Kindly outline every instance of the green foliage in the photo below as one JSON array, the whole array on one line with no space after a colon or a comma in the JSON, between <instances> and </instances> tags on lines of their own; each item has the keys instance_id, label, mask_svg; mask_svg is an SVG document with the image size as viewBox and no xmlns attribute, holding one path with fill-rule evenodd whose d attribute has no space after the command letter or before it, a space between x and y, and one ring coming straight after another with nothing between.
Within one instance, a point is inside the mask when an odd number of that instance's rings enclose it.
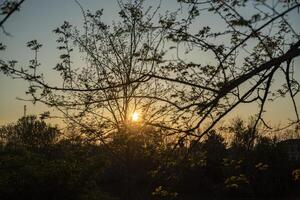
<instances>
[{"instance_id":1,"label":"green foliage","mask_svg":"<svg viewBox=\"0 0 300 200\"><path fill-rule=\"evenodd\" d=\"M13 145L11 146L20 145L26 146L34 149L41 149L46 148L57 141L61 133L60 132L57 127L53 127L46 124L43 120L38 120L36 116L27 116L18 120L16 124L11 124L4 126L0 127L0 133L2 137L1 139L8 145Z\"/></svg>"},{"instance_id":2,"label":"green foliage","mask_svg":"<svg viewBox=\"0 0 300 200\"><path fill-rule=\"evenodd\" d=\"M296 196L299 183L299 170L294 163L288 162L286 153L276 140L261 136L257 133L253 146L244 149L242 153L237 153L243 146L234 146L229 147L223 137L214 130L210 132L202 141L191 141L190 145L179 145L175 146L164 144L160 131L151 128L141 131L136 128L131 130L127 129L114 133L112 138L104 145L100 145L86 141L82 138L59 139L59 134L47 141L47 152L36 148L36 142L28 143L29 139L39 136L38 132L45 134L50 126L46 125L34 117L21 118L14 126L10 125L11 129L1 129L5 136L17 135L19 139L2 145L0 152L0 198L5 200L18 199L70 199L79 200L98 199L109 200L120 199L124 200L153 199L157 200L170 199L198 199L202 197L217 199L227 198L286 197L292 194ZM241 134L248 134L247 125L243 122L239 122L239 127L244 131L235 137L243 138ZM16 131L24 127L35 127L31 135ZM29 124L40 124L34 126L24 125L24 121Z\"/></svg>"},{"instance_id":3,"label":"green foliage","mask_svg":"<svg viewBox=\"0 0 300 200\"><path fill-rule=\"evenodd\" d=\"M112 199L101 190L97 184L96 180L92 178L97 172L96 167L102 166L102 161L85 157L87 153L81 155L77 154L79 152L68 152L69 150L65 145L58 153L66 153L66 156L48 155L34 153L25 149L17 149L13 150L5 148L5 149L1 151L0 186L0 198L4 200L15 199L80 199L97 199L101 197L106 200ZM87 150L85 147L77 147L75 148L79 148Z\"/></svg>"},{"instance_id":4,"label":"green foliage","mask_svg":"<svg viewBox=\"0 0 300 200\"><path fill-rule=\"evenodd\" d=\"M79 3L84 18L83 31L66 21L53 31L56 35L60 60L54 68L61 77L62 84L54 85L47 83L39 69L38 53L42 45L35 40L28 42L27 46L34 54L26 69L14 60L0 60L0 69L3 74L30 82L27 93L31 95L33 104L39 101L60 109L81 132L82 138L61 140L59 130L32 116L24 117L15 124L0 127L1 143L0 189L1 199L112 199L111 196L121 199L198 199L199 195L212 198L227 197L267 197L290 194L298 183L299 175L297 163L288 163L286 152L274 141L260 135L257 129L258 122L263 121L266 100L290 95L297 119L293 122L300 123L294 96L299 92L299 84L294 78L294 59L299 56L300 37L286 17L300 6L296 1L279 1L271 6L264 0L252 2L245 0L213 1L179 0L180 8L172 12L158 13L159 9L145 8L144 0L128 1L119 0L119 21L109 24L104 23L102 9L95 12L84 11ZM257 102L260 111L252 124L246 124L241 120L234 121L228 129L235 135L230 145L212 128L238 105ZM5 0L0 6L3 18L0 22L0 28L12 12L16 12L23 1ZM83 53L85 66L77 68L73 63L74 50ZM223 20L222 24L198 24L202 16L214 16L213 20ZM275 74L283 70L286 81L282 86L273 85ZM131 122L130 116L133 111L140 111L143 117L139 125ZM163 141L166 134L173 140L178 140L177 144ZM208 123L207 129L200 132L203 123ZM253 9L244 13L248 5ZM0 50L5 50L5 45L1 43ZM160 129L148 128L149 124ZM48 117L46 112L42 117Z\"/></svg>"}]
</instances>

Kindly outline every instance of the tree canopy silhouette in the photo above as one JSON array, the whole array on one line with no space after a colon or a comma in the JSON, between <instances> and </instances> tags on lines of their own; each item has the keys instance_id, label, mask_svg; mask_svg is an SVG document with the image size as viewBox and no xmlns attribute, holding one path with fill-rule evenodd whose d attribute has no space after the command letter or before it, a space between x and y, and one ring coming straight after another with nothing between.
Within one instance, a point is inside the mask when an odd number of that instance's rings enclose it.
<instances>
[{"instance_id":1,"label":"tree canopy silhouette","mask_svg":"<svg viewBox=\"0 0 300 200\"><path fill-rule=\"evenodd\" d=\"M266 1L225 0L218 1L178 0L178 9L174 11L161 11L160 3L155 7L147 7L144 0L126 1L119 0L119 20L109 25L102 21L103 9L92 13L83 9L82 5L77 2L82 11L84 22L82 31L65 22L53 32L57 35L58 49L61 53L59 62L53 69L57 71L61 77L62 82L52 86L44 80L44 75L39 70L38 51L43 46L34 39L26 44L33 51L34 56L27 67L18 66L17 61L1 61L1 72L13 78L20 78L29 82L28 92L33 102L41 102L57 108L71 122L85 130L86 134L102 141L116 130L122 130L132 125L131 116L133 112L139 111L143 119L140 123L146 126L155 126L167 131L168 135L176 134L183 138L190 136L201 138L205 135L223 118L240 104L257 103L258 109L253 129L261 122L268 127L263 115L267 101L273 101L279 97L290 96L296 117L290 124L299 124L299 116L295 98L300 88L294 74L295 59L300 55L300 45L299 34L289 19L298 14L300 4L296 1L277 1L273 3ZM72 55L82 55L83 63L73 63ZM274 81L277 76L286 81L281 86Z\"/></svg>"}]
</instances>

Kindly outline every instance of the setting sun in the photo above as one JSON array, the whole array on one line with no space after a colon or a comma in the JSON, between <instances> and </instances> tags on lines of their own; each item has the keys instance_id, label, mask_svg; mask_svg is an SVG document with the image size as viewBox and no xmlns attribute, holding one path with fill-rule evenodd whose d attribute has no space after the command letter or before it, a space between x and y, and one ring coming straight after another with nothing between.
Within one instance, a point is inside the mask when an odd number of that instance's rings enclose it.
<instances>
[{"instance_id":1,"label":"setting sun","mask_svg":"<svg viewBox=\"0 0 300 200\"><path fill-rule=\"evenodd\" d=\"M132 114L132 121L138 121L139 119L139 113L135 112Z\"/></svg>"}]
</instances>

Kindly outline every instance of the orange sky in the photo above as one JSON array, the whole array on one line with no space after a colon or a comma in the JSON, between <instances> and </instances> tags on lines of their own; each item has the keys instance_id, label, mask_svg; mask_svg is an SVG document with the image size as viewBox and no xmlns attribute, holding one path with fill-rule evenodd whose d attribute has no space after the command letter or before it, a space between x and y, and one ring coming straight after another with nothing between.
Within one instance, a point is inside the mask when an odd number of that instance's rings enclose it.
<instances>
[{"instance_id":1,"label":"orange sky","mask_svg":"<svg viewBox=\"0 0 300 200\"><path fill-rule=\"evenodd\" d=\"M82 23L82 17L79 6L72 0L26 0L19 13L14 13L5 25L5 29L13 36L7 36L0 32L0 40L8 46L7 50L1 53L2 58L8 58L17 60L22 64L26 64L31 58L31 53L26 47L26 42L31 40L36 39L42 43L43 47L39 55L42 65L41 67L48 81L55 83L57 79L51 70L58 61L58 53L56 49L56 36L51 32L65 20L70 21L71 24L80 26ZM0 105L0 125L15 121L23 115L23 107L27 104L27 114L37 114L46 111L54 112L54 109L38 104L34 105L29 102L16 100L16 97L26 98L25 92L28 84L20 80L11 80L0 73L0 92L1 96ZM289 118L295 117L293 112L290 99L280 100L274 103L267 105L268 111L265 115L268 121L275 123L284 122ZM108 23L117 16L117 5L115 1L101 0L87 0L81 1L85 8L93 10L104 8L104 18ZM246 118L257 110L255 105L239 106L229 117L242 116ZM162 5L171 9L176 8L175 1L169 0L165 0ZM296 58L296 79L300 80L300 58ZM296 29L299 33L300 27L297 18L299 19L299 14L292 18ZM298 94L296 99L300 107L300 98ZM53 120L52 123L60 123L60 120ZM280 77L276 80L280 83Z\"/></svg>"}]
</instances>

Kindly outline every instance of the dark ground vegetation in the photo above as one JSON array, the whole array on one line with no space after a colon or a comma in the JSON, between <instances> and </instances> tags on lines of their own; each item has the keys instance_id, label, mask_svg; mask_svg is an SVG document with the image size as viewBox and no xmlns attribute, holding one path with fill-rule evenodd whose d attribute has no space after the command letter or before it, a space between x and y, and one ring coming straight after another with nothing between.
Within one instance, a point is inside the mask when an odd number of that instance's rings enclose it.
<instances>
[{"instance_id":1,"label":"dark ground vegetation","mask_svg":"<svg viewBox=\"0 0 300 200\"><path fill-rule=\"evenodd\" d=\"M74 136L67 138L62 136L58 130L33 116L28 116L20 119L17 123L1 127L0 174L0 195L2 200L21 199L101 199L105 200L116 199L225 199L240 198L253 199L294 198L299 196L299 162L289 162L286 153L275 138L264 137L257 133L254 138L249 136L253 131L248 128L245 122L239 120L235 121L231 128L235 135L230 144L215 131L211 131L203 141L191 143L187 145L183 143L175 147L163 142L156 134L154 129L149 130L147 134L141 135L133 132L121 133L116 133L112 140L105 145L98 145Z\"/></svg>"},{"instance_id":2,"label":"dark ground vegetation","mask_svg":"<svg viewBox=\"0 0 300 200\"><path fill-rule=\"evenodd\" d=\"M0 200L28 199L63 200L145 200L150 199L161 200L238 199L297 199L300 195L300 162L290 159L281 137L266 137L258 128L263 125L264 129L273 130L267 122L265 112L277 105L270 103L286 97L290 105L293 117L283 128L295 128L298 132L300 120L297 101L300 85L295 72L299 67L300 45L299 27L295 19L299 18L300 4L298 0L212 0L177 0L174 10L160 10L161 2L138 0L117 0L119 19L107 24L103 9L93 12L86 9L76 0L83 17L82 28L67 21L53 31L56 36L58 59L55 66L42 63L40 58L42 45L35 38L26 44L32 52L32 58L25 64L12 58L0 58L0 74L28 83L27 98L23 100L46 105L57 110L68 126L75 128L63 133L34 116L26 116L15 123L0 127ZM255 120L249 124L239 120L234 121L222 130L217 126L234 110L239 110L239 105L256 105ZM5 28L8 18L18 10L23 2L39 7L30 1L20 0L5 0L0 3L0 34L9 35ZM46 68L53 69L57 83L49 82ZM136 112L141 114L141 121L135 122L130 117ZM2 52L9 48L1 37L0 48ZM82 63L73 62L80 56ZM53 117L46 111L44 118ZM225 132L234 136L229 140Z\"/></svg>"}]
</instances>

